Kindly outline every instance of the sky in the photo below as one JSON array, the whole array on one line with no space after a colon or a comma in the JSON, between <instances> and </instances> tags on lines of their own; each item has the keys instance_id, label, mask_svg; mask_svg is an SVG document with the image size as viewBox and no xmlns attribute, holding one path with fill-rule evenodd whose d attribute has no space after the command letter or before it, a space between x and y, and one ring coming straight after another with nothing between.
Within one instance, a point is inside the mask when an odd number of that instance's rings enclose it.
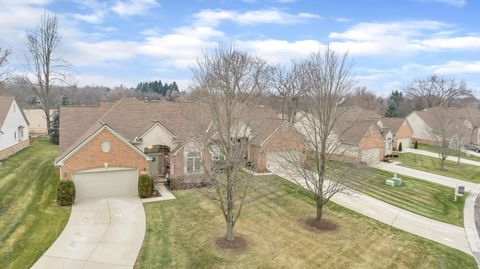
<instances>
[{"instance_id":1,"label":"sky","mask_svg":"<svg viewBox=\"0 0 480 269\"><path fill-rule=\"evenodd\" d=\"M26 47L26 31L38 25L45 10L59 17L59 31L63 39L57 53L69 63L73 82L78 85L135 86L141 81L160 80L167 82L177 81L182 91L186 90L191 83L191 70L202 53L222 44L234 43L237 48L261 57L274 64L287 64L293 59L302 59L328 45L340 52L348 52L353 61L358 85L385 97L393 90L401 90L414 80L436 74L465 80L476 96L480 98L480 35L479 22L480 0L318 0L270 0L218 1L196 0L189 1L145 0L77 0L65 1L43 0L0 0L0 47L11 49L10 68L19 73L24 72Z\"/></svg>"}]
</instances>

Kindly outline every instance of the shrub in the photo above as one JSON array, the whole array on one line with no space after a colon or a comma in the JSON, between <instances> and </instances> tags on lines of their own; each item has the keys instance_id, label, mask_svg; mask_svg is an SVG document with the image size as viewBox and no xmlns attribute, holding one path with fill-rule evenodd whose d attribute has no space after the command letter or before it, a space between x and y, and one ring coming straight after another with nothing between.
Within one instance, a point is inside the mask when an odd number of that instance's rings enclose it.
<instances>
[{"instance_id":1,"label":"shrub","mask_svg":"<svg viewBox=\"0 0 480 269\"><path fill-rule=\"evenodd\" d=\"M419 141L415 140L414 145L414 149L418 149L418 142Z\"/></svg>"},{"instance_id":2,"label":"shrub","mask_svg":"<svg viewBox=\"0 0 480 269\"><path fill-rule=\"evenodd\" d=\"M73 182L74 181L67 180L65 181L61 180L58 185L57 190L57 203L61 206L71 206L74 202L76 193L75 190L75 186Z\"/></svg>"},{"instance_id":3,"label":"shrub","mask_svg":"<svg viewBox=\"0 0 480 269\"><path fill-rule=\"evenodd\" d=\"M184 187L184 180L181 178L169 178L168 185L169 185L169 189L174 190L183 189Z\"/></svg>"},{"instance_id":4,"label":"shrub","mask_svg":"<svg viewBox=\"0 0 480 269\"><path fill-rule=\"evenodd\" d=\"M398 151L402 152L401 151L403 150L402 146L402 142L400 142L398 146Z\"/></svg>"},{"instance_id":5,"label":"shrub","mask_svg":"<svg viewBox=\"0 0 480 269\"><path fill-rule=\"evenodd\" d=\"M153 193L153 180L150 176L146 175L140 175L138 179L138 193L141 199L142 198L146 198L151 197L151 196Z\"/></svg>"}]
</instances>

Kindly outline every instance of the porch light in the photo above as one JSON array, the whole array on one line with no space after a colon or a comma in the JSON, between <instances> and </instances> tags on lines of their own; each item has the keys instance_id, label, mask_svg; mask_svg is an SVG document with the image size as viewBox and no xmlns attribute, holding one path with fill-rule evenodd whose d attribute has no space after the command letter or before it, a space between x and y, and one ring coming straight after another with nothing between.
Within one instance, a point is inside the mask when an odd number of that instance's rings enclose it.
<instances>
[{"instance_id":1,"label":"porch light","mask_svg":"<svg viewBox=\"0 0 480 269\"><path fill-rule=\"evenodd\" d=\"M152 149L153 147L153 145L148 145L147 147L148 149Z\"/></svg>"},{"instance_id":2,"label":"porch light","mask_svg":"<svg viewBox=\"0 0 480 269\"><path fill-rule=\"evenodd\" d=\"M108 167L108 162L104 162L104 168L107 169Z\"/></svg>"}]
</instances>

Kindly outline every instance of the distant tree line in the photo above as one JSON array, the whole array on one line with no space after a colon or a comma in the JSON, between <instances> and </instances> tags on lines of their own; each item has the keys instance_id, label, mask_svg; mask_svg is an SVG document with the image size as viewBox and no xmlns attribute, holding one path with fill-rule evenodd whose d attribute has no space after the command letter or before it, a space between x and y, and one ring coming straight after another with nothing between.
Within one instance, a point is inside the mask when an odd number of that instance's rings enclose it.
<instances>
[{"instance_id":1,"label":"distant tree line","mask_svg":"<svg viewBox=\"0 0 480 269\"><path fill-rule=\"evenodd\" d=\"M156 80L158 81L141 82L137 85L136 90L145 93L149 92L153 92L158 94L162 96L169 96L173 94L177 94L179 93L179 89L177 84L175 81L170 84L167 83L163 84L161 80Z\"/></svg>"}]
</instances>

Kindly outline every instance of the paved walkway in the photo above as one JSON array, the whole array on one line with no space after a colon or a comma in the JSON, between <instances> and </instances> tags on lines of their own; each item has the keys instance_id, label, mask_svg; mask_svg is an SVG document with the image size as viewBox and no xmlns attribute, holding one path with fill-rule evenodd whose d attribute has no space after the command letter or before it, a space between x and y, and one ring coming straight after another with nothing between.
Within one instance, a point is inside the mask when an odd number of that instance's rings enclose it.
<instances>
[{"instance_id":1,"label":"paved walkway","mask_svg":"<svg viewBox=\"0 0 480 269\"><path fill-rule=\"evenodd\" d=\"M464 229L460 227L427 218L399 208L358 192L350 191L347 193L339 193L332 197L332 201L342 206L379 221L392 226L411 233L454 248L471 255L469 244ZM284 170L280 168L274 168L274 173L288 180L305 187L304 181L300 179L295 180L295 176L283 172Z\"/></svg>"},{"instance_id":2,"label":"paved walkway","mask_svg":"<svg viewBox=\"0 0 480 269\"><path fill-rule=\"evenodd\" d=\"M407 149L405 149L404 152L417 154L431 157L438 158L440 158L439 157L438 153L436 153L429 151L415 149L409 148ZM462 163L475 166L480 166L480 162L462 158L460 158L460 163ZM451 161L456 162L458 161L458 157L453 156L449 156L448 155L447 160Z\"/></svg>"},{"instance_id":3,"label":"paved walkway","mask_svg":"<svg viewBox=\"0 0 480 269\"><path fill-rule=\"evenodd\" d=\"M96 268L122 269L133 268L144 239L146 224L146 220L142 202L138 197L128 196L80 200L73 205L70 218L63 232L52 245L35 264L32 268L37 269L66 268L72 269L81 268L85 269Z\"/></svg>"},{"instance_id":4,"label":"paved walkway","mask_svg":"<svg viewBox=\"0 0 480 269\"><path fill-rule=\"evenodd\" d=\"M147 198L142 199L143 204L144 203L160 201L171 200L176 199L176 197L163 185L165 184L159 184L154 187L159 191L160 195L159 197L155 197Z\"/></svg>"},{"instance_id":5,"label":"paved walkway","mask_svg":"<svg viewBox=\"0 0 480 269\"><path fill-rule=\"evenodd\" d=\"M435 174L414 169L406 167L400 166L394 163L388 163L382 162L375 166L376 168L394 173L396 173L428 181L442 185L447 186L454 188L460 185L465 186L467 192L476 189L480 186L474 183L452 178Z\"/></svg>"}]
</instances>

